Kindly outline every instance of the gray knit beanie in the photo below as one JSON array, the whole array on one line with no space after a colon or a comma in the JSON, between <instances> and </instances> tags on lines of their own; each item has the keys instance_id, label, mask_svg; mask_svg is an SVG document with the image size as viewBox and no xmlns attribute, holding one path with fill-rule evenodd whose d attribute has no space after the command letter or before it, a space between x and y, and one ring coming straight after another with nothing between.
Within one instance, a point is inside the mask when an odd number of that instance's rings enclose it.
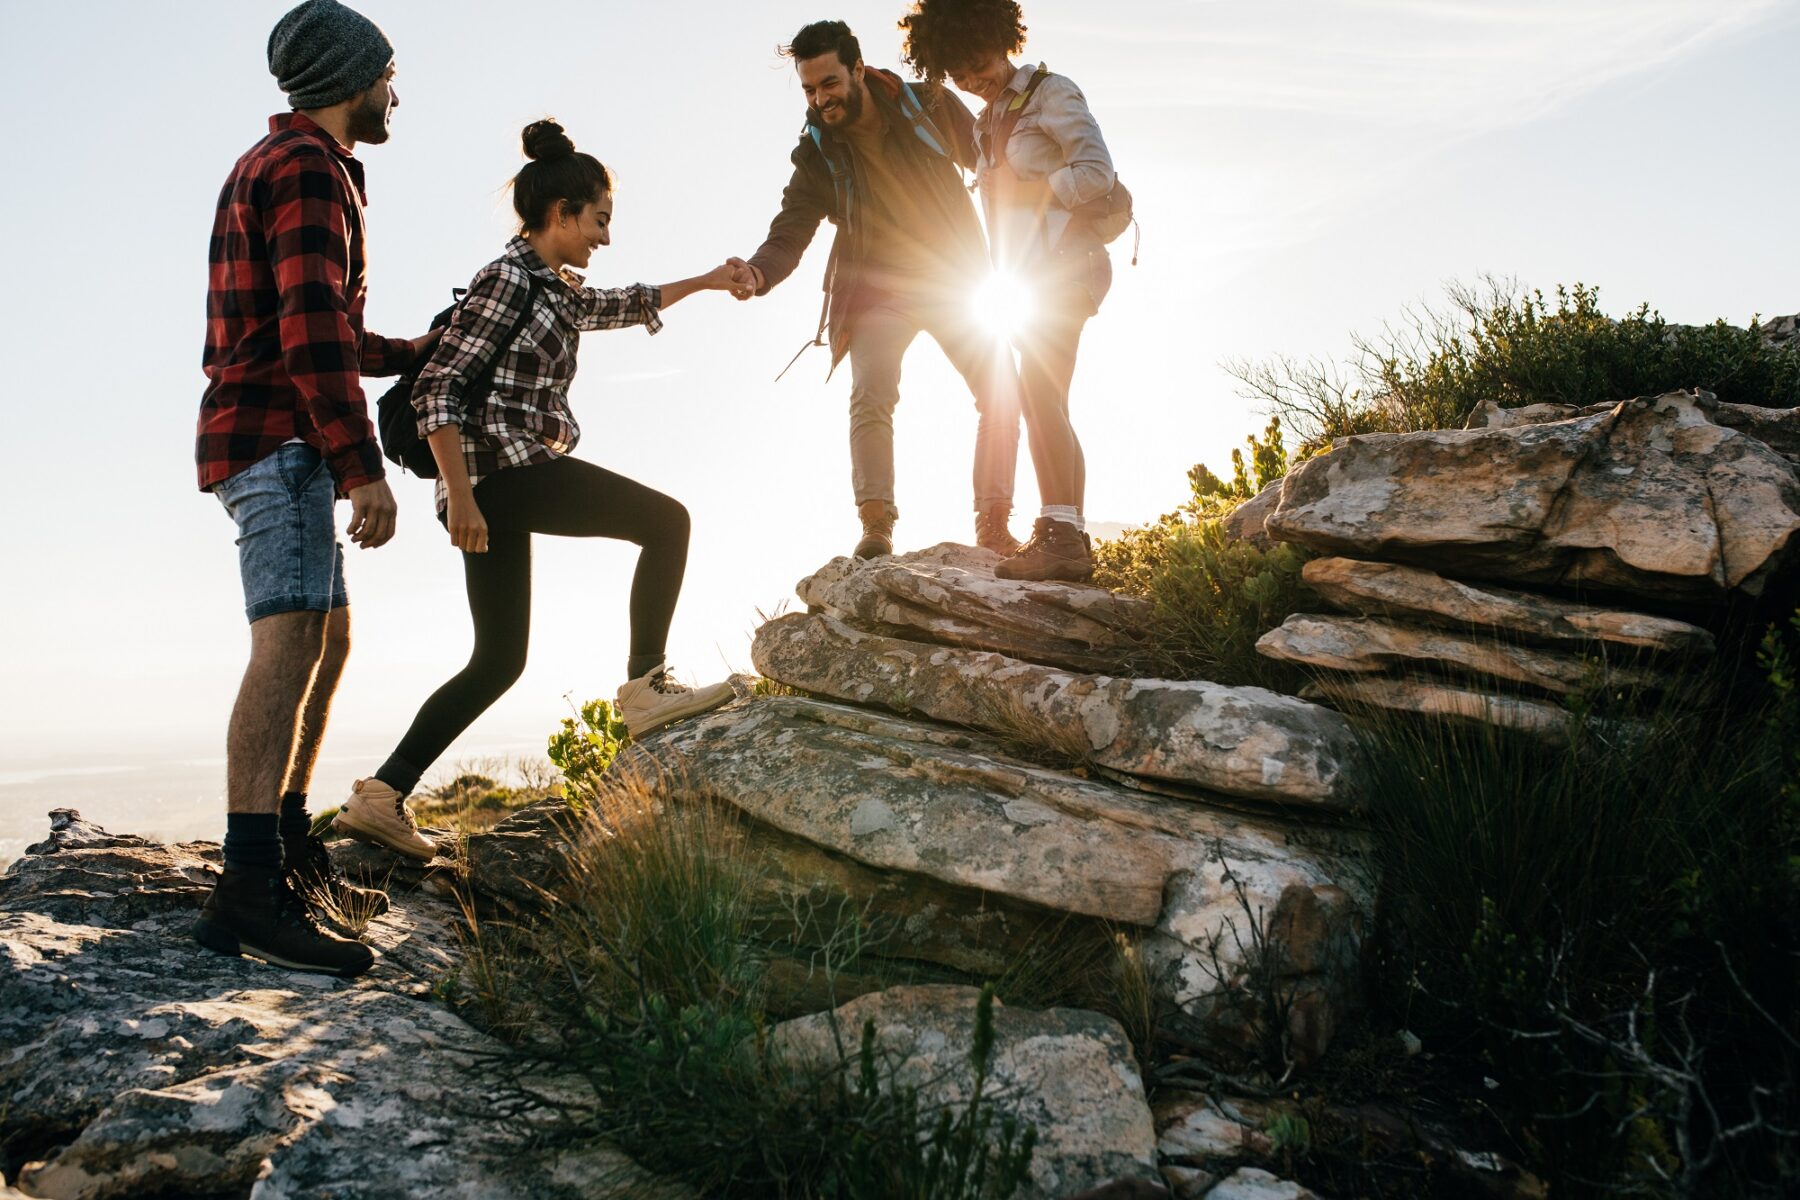
<instances>
[{"instance_id":1,"label":"gray knit beanie","mask_svg":"<svg viewBox=\"0 0 1800 1200\"><path fill-rule=\"evenodd\" d=\"M394 58L392 43L373 21L335 0L306 0L281 17L270 34L267 51L270 69L295 110L323 108L344 101L373 85Z\"/></svg>"}]
</instances>

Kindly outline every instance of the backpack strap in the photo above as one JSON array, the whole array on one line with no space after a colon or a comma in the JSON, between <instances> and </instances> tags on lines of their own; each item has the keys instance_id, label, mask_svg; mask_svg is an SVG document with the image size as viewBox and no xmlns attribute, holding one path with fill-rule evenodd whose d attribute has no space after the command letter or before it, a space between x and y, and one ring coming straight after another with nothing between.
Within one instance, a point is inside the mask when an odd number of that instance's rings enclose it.
<instances>
[{"instance_id":1,"label":"backpack strap","mask_svg":"<svg viewBox=\"0 0 1800 1200\"><path fill-rule=\"evenodd\" d=\"M1046 64L1040 63L1021 92L1014 97L997 117L987 136L988 145L983 148L990 164L1010 170L1006 156L1007 147L1013 131L1039 86L1050 74Z\"/></svg>"},{"instance_id":2,"label":"backpack strap","mask_svg":"<svg viewBox=\"0 0 1800 1200\"><path fill-rule=\"evenodd\" d=\"M517 338L530 318L541 283L535 274L526 270L528 285L526 300L514 317L504 337L495 340L493 354L477 373L469 378L463 388L463 400L466 405L478 399L484 399L501 359ZM453 288L453 296L460 306L467 294L467 289Z\"/></svg>"}]
</instances>

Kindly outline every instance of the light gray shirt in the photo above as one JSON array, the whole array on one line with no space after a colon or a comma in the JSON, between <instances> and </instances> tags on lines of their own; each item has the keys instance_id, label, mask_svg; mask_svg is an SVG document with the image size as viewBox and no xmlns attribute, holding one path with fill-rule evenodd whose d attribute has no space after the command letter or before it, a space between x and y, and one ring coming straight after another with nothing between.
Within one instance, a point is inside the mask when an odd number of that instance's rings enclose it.
<instances>
[{"instance_id":1,"label":"light gray shirt","mask_svg":"<svg viewBox=\"0 0 1800 1200\"><path fill-rule=\"evenodd\" d=\"M1028 260L1046 254L1061 241L1070 223L1070 212L1081 205L1108 195L1117 177L1105 141L1080 89L1069 78L1049 73L1020 112L1006 146L1006 162L1020 182L1048 184L1049 197L1024 256ZM996 189L992 181L998 166L988 158L992 136L1001 115L1025 90L1037 68L1034 63L1020 66L1002 94L976 118L977 141L982 151L977 170L990 230L997 228L1003 215L994 211Z\"/></svg>"}]
</instances>

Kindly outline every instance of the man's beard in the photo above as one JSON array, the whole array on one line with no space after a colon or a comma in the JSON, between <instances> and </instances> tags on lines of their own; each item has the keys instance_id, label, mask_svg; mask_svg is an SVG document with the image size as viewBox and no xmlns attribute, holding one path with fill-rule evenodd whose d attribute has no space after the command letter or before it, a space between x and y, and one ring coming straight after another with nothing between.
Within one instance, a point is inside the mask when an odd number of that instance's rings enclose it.
<instances>
[{"instance_id":1,"label":"man's beard","mask_svg":"<svg viewBox=\"0 0 1800 1200\"><path fill-rule=\"evenodd\" d=\"M346 132L353 142L368 144L386 143L390 135L387 123L389 107L384 100L379 101L372 90L361 101L349 111Z\"/></svg>"},{"instance_id":2,"label":"man's beard","mask_svg":"<svg viewBox=\"0 0 1800 1200\"><path fill-rule=\"evenodd\" d=\"M854 125L862 116L864 104L863 87L853 85L848 91L842 105L843 119L837 124L844 125ZM828 125L821 112L815 106L808 106L808 117L811 123L824 127Z\"/></svg>"}]
</instances>

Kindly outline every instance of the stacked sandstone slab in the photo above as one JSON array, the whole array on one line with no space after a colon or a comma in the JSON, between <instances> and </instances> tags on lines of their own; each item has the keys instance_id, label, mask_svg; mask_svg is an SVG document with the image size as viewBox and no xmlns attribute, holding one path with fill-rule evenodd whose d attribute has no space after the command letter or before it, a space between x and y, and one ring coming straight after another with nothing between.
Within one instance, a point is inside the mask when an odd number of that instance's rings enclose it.
<instances>
[{"instance_id":1,"label":"stacked sandstone slab","mask_svg":"<svg viewBox=\"0 0 1800 1200\"><path fill-rule=\"evenodd\" d=\"M1705 392L1677 392L1581 411L1553 406L1479 410L1466 430L1350 437L1293 470L1265 503L1262 535L1329 555L1307 564L1304 578L1337 613L1296 615L1258 642L1262 654L1317 669L1308 695L1342 704L1472 718L1555 736L1567 735L1571 718L1562 698L1591 687L1654 691L1672 678L1671 663L1713 652L1712 636L1695 621L1738 598L1755 598L1793 585L1800 527L1799 412L1722 405Z\"/></svg>"},{"instance_id":2,"label":"stacked sandstone slab","mask_svg":"<svg viewBox=\"0 0 1800 1200\"><path fill-rule=\"evenodd\" d=\"M1147 627L1142 603L1089 586L995 580L993 554L951 544L865 562L837 558L798 586L811 611L770 620L757 632L752 655L761 674L800 694L754 696L641 741L620 765L674 794L722 800L743 814L776 883L798 897L824 880L891 927L881 952L962 977L993 976L1054 939L1134 933L1159 990L1212 1028L1222 1044L1247 1043L1255 1016L1242 991L1262 933L1270 938L1263 963L1299 995L1290 1028L1301 1056L1319 1055L1357 998L1356 978L1369 900L1363 836L1354 819L1354 742L1345 719L1325 707L1260 689L1138 678L1126 673Z\"/></svg>"}]
</instances>

